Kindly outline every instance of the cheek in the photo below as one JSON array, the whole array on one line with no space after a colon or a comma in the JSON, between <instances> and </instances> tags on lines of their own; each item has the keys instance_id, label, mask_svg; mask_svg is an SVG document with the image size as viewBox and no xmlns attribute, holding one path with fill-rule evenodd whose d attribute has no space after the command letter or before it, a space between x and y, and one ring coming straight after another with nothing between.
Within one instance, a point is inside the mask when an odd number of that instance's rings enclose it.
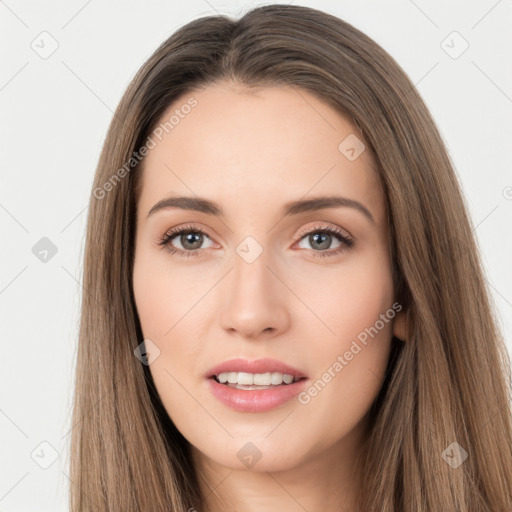
<instances>
[{"instance_id":1,"label":"cheek","mask_svg":"<svg viewBox=\"0 0 512 512\"><path fill-rule=\"evenodd\" d=\"M142 247L137 250L133 273L133 287L136 306L144 339L152 339L160 350L160 356L149 366L154 377L158 372L163 375L157 378L168 382L171 374L182 380L189 378L190 371L195 371L200 351L204 341L204 335L200 332L202 325L196 320L201 313L200 299L206 294L209 284L197 279L198 272L192 266L185 268L172 264L164 251L157 255L154 250Z\"/></svg>"},{"instance_id":2,"label":"cheek","mask_svg":"<svg viewBox=\"0 0 512 512\"><path fill-rule=\"evenodd\" d=\"M391 277L381 273L379 267L375 268L373 272L367 267L364 272L356 273L346 281L344 289L338 298L339 309L335 325L338 333L342 335L342 340L354 339L371 327L379 320L380 315L385 313L391 306L393 301ZM380 330L386 331L390 329L391 324L389 322L384 325L378 324Z\"/></svg>"},{"instance_id":3,"label":"cheek","mask_svg":"<svg viewBox=\"0 0 512 512\"><path fill-rule=\"evenodd\" d=\"M323 266L293 269L292 273L303 277L294 283L294 288L312 313L303 316L304 327L310 331L310 337L315 339L314 330L318 333L316 337L321 337L321 352L330 357L335 353L349 347L352 340L369 328L390 308L393 302L393 286L390 262L384 247L380 245L377 250L372 251L366 250L351 256L337 266L328 267ZM388 322L383 326L379 326L384 338L390 333L392 323Z\"/></svg>"},{"instance_id":4,"label":"cheek","mask_svg":"<svg viewBox=\"0 0 512 512\"><path fill-rule=\"evenodd\" d=\"M173 265L164 248L157 253L143 247L137 250L133 273L133 287L136 306L144 337L159 339L173 336L173 331L179 329L179 325L204 292L203 288L196 278L198 273Z\"/></svg>"},{"instance_id":5,"label":"cheek","mask_svg":"<svg viewBox=\"0 0 512 512\"><path fill-rule=\"evenodd\" d=\"M171 265L166 264L166 257L156 257L147 250L142 249L137 252L133 273L133 287L136 306L144 339L151 339L160 350L158 357L150 364L149 369L159 395L165 408L180 430L187 430L187 425L194 421L193 415L198 413L191 407L190 396L187 391L190 387L191 374L197 362L202 337L193 333L194 325L186 315L197 301L198 291L186 284L191 282L191 275L183 272L173 271Z\"/></svg>"},{"instance_id":6,"label":"cheek","mask_svg":"<svg viewBox=\"0 0 512 512\"><path fill-rule=\"evenodd\" d=\"M388 359L392 334L392 324L395 313L393 307L393 286L389 262L384 251L380 251L363 258L352 260L351 265L342 269L334 279L324 280L327 284L323 289L325 293L309 293L311 309L317 311L329 330L319 325L324 335L316 337L315 350L310 352L313 381L310 390L304 398L304 402L310 401L318 411L323 410L325 414L340 419L339 425L343 425L347 418L361 418L376 396L383 380ZM312 322L308 338L315 339ZM342 404L342 407L333 407L333 404ZM325 416L321 412L317 417Z\"/></svg>"}]
</instances>

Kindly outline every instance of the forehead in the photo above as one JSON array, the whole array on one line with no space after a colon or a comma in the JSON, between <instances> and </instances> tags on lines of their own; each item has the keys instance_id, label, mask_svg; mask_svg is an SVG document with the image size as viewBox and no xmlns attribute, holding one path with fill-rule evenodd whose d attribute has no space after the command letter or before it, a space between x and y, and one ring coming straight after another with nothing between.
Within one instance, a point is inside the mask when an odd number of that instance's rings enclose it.
<instances>
[{"instance_id":1,"label":"forehead","mask_svg":"<svg viewBox=\"0 0 512 512\"><path fill-rule=\"evenodd\" d=\"M226 82L221 82L182 96L171 104L160 119L158 137L153 137L156 144L145 158L140 202L146 213L155 202L172 193L194 194L229 203L240 212L240 207L259 204L264 200L277 206L294 199L310 195L337 194L366 202L377 220L383 215L383 199L379 181L370 152L365 149L359 131L334 109L311 93L300 88L285 86L249 89Z\"/></svg>"}]
</instances>

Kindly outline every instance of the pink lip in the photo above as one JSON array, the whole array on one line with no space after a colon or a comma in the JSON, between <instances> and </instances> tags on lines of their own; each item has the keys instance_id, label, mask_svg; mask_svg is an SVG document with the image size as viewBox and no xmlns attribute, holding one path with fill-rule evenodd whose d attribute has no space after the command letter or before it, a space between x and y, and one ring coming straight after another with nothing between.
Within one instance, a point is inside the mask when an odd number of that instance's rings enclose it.
<instances>
[{"instance_id":1,"label":"pink lip","mask_svg":"<svg viewBox=\"0 0 512 512\"><path fill-rule=\"evenodd\" d=\"M238 358L234 359L228 360L216 366L211 368L206 372L205 377L209 378L224 372L238 372L257 373L278 372L291 375L298 379L306 377L306 375L294 368L274 359L267 358L255 360L250 360Z\"/></svg>"},{"instance_id":2,"label":"pink lip","mask_svg":"<svg viewBox=\"0 0 512 512\"><path fill-rule=\"evenodd\" d=\"M242 359L234 359L224 362L210 369L205 376L212 394L225 405L240 412L264 412L275 408L287 402L299 394L305 386L308 379L302 372L276 360L270 359L261 359L253 361ZM299 380L290 384L283 384L272 389L248 390L232 388L224 384L220 384L213 376L229 371L234 372L262 373L275 372L292 375Z\"/></svg>"},{"instance_id":3,"label":"pink lip","mask_svg":"<svg viewBox=\"0 0 512 512\"><path fill-rule=\"evenodd\" d=\"M302 380L289 384L283 384L272 389L254 390L247 390L232 388L224 384L219 383L213 378L209 378L208 384L213 395L227 406L237 411L244 412L264 412L275 408L290 400L299 394L306 385L307 379Z\"/></svg>"}]
</instances>

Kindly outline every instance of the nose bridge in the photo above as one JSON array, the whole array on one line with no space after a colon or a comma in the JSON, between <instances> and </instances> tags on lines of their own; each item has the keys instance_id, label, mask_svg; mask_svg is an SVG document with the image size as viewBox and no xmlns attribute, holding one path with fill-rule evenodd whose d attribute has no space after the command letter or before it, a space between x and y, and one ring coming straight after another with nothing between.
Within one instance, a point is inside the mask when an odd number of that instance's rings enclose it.
<instances>
[{"instance_id":1,"label":"nose bridge","mask_svg":"<svg viewBox=\"0 0 512 512\"><path fill-rule=\"evenodd\" d=\"M282 329L288 316L282 292L279 288L283 286L274 274L275 269L270 270L273 259L270 252L266 250L254 237L248 236L236 247L233 259L233 270L227 284L227 292L228 296L222 316L223 328L234 329L247 336L256 336L261 332L270 328L277 330Z\"/></svg>"},{"instance_id":2,"label":"nose bridge","mask_svg":"<svg viewBox=\"0 0 512 512\"><path fill-rule=\"evenodd\" d=\"M267 303L271 298L271 288L274 288L272 281L273 276L268 267L271 263L272 258L268 250L253 237L248 235L236 248L236 253L233 259L234 270L232 278L231 291L234 299L246 301L252 299Z\"/></svg>"}]
</instances>

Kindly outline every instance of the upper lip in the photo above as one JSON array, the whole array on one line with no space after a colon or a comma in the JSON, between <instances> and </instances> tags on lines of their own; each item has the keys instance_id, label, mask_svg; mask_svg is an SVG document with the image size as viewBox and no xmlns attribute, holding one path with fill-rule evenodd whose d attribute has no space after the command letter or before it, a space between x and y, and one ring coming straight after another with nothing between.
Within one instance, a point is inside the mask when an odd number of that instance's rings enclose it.
<instances>
[{"instance_id":1,"label":"upper lip","mask_svg":"<svg viewBox=\"0 0 512 512\"><path fill-rule=\"evenodd\" d=\"M209 378L224 372L244 372L256 374L272 372L278 372L291 375L297 380L306 377L306 375L297 369L275 359L267 358L252 360L238 358L234 358L223 362L209 369L204 377Z\"/></svg>"}]
</instances>

